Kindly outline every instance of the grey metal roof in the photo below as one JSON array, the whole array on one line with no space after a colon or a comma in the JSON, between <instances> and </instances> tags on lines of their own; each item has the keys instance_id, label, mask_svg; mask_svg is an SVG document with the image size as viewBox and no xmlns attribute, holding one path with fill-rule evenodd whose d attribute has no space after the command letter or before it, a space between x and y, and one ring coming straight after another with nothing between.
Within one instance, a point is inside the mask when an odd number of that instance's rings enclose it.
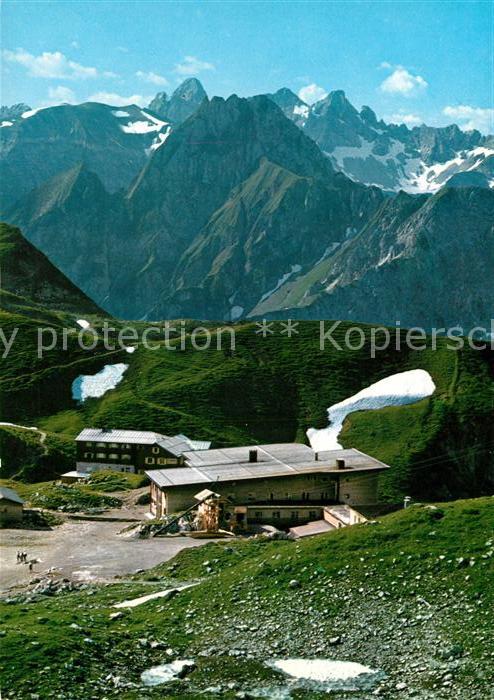
<instances>
[{"instance_id":1,"label":"grey metal roof","mask_svg":"<svg viewBox=\"0 0 494 700\"><path fill-rule=\"evenodd\" d=\"M179 434L156 442L159 446L178 457L186 452L200 450L207 450L210 446L211 442L201 441L195 441L191 440L186 436L182 434Z\"/></svg>"},{"instance_id":2,"label":"grey metal roof","mask_svg":"<svg viewBox=\"0 0 494 700\"><path fill-rule=\"evenodd\" d=\"M179 434L174 437L185 439L190 444L190 448L192 451L209 450L211 445L211 441L195 440L191 439L186 436L182 434Z\"/></svg>"},{"instance_id":3,"label":"grey metal roof","mask_svg":"<svg viewBox=\"0 0 494 700\"><path fill-rule=\"evenodd\" d=\"M141 431L113 429L85 428L76 438L77 441L84 441L116 443L150 444L154 444L159 440L166 440L167 436L151 431Z\"/></svg>"},{"instance_id":4,"label":"grey metal roof","mask_svg":"<svg viewBox=\"0 0 494 700\"><path fill-rule=\"evenodd\" d=\"M289 531L295 538L299 538L309 536L321 534L336 529L334 526L324 520L316 520L308 523L304 525L290 527Z\"/></svg>"},{"instance_id":5,"label":"grey metal roof","mask_svg":"<svg viewBox=\"0 0 494 700\"><path fill-rule=\"evenodd\" d=\"M5 487L0 487L0 500L5 500L22 505L24 504L24 500L12 489Z\"/></svg>"},{"instance_id":6,"label":"grey metal roof","mask_svg":"<svg viewBox=\"0 0 494 700\"><path fill-rule=\"evenodd\" d=\"M305 461L314 460L314 451L306 445L298 443L279 443L281 444L256 445L191 452L184 453L184 457L190 466L205 467L205 466L249 463L249 453L253 450L257 450L257 460L255 464L280 462L284 464L292 464Z\"/></svg>"},{"instance_id":7,"label":"grey metal roof","mask_svg":"<svg viewBox=\"0 0 494 700\"><path fill-rule=\"evenodd\" d=\"M198 453L185 453L187 466L145 471L147 475L160 487L174 487L201 484L293 476L314 473L342 474L357 473L387 469L387 465L355 449L344 449L321 453L317 462L312 449L296 443L281 445L267 445L206 451ZM250 449L258 449L258 461L250 464L248 457ZM337 470L336 459L345 459L346 470ZM234 456L241 459L232 462Z\"/></svg>"},{"instance_id":8,"label":"grey metal roof","mask_svg":"<svg viewBox=\"0 0 494 700\"><path fill-rule=\"evenodd\" d=\"M76 437L76 441L133 444L146 444L151 445L158 444L164 449L178 457L187 451L206 450L210 447L211 443L207 441L195 441L182 434L171 437L151 431L117 430L94 428L86 428Z\"/></svg>"}]
</instances>

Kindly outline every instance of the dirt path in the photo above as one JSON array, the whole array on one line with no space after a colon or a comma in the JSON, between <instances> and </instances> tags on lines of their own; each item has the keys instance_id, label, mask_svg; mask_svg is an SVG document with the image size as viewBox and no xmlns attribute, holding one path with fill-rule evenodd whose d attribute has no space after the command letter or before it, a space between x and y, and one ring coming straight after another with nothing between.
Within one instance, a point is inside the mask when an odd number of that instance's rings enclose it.
<instances>
[{"instance_id":1,"label":"dirt path","mask_svg":"<svg viewBox=\"0 0 494 700\"><path fill-rule=\"evenodd\" d=\"M14 585L26 583L37 575L46 573L48 569L55 567L57 575L80 581L111 580L114 576L132 573L139 569L146 569L171 558L182 549L202 545L208 540L196 540L184 537L166 538L152 538L148 540L130 539L117 534L125 526L122 522L70 521L49 531L6 529L0 530L0 591L4 591ZM16 553L19 550L27 551L29 558L37 558L41 563L34 565L34 571L29 573L28 566L16 563Z\"/></svg>"}]
</instances>

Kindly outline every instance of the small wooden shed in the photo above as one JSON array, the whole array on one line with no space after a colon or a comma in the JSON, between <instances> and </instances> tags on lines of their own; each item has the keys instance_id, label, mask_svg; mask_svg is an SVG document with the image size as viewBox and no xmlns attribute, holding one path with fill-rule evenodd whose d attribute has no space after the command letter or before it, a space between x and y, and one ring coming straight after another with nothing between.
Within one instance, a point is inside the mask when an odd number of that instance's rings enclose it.
<instances>
[{"instance_id":1,"label":"small wooden shed","mask_svg":"<svg viewBox=\"0 0 494 700\"><path fill-rule=\"evenodd\" d=\"M17 522L21 521L23 516L23 508L24 502L16 492L12 489L4 487L0 487L0 523Z\"/></svg>"}]
</instances>

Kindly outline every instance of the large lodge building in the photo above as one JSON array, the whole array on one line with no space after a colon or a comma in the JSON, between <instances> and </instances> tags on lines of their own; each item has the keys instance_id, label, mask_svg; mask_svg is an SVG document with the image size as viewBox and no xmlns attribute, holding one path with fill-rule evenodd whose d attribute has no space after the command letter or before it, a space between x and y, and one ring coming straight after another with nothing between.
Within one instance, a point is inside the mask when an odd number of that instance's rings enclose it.
<instances>
[{"instance_id":1,"label":"large lodge building","mask_svg":"<svg viewBox=\"0 0 494 700\"><path fill-rule=\"evenodd\" d=\"M182 511L193 505L195 493L205 488L218 492L232 504L269 507L277 513L276 506L292 506L294 513L297 506L337 504L368 506L378 504L378 475L388 469L387 465L355 449L346 449L316 453L308 446L296 443L290 443L183 452L183 467L172 466L162 469L145 470L151 481L151 512L156 517Z\"/></svg>"}]
</instances>

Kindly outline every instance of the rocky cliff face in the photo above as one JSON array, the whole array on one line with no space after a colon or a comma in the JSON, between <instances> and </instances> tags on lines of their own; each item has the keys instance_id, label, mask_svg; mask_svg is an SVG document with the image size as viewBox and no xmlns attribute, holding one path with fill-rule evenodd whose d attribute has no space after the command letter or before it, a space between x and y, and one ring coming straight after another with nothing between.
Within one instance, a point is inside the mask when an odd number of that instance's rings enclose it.
<instances>
[{"instance_id":1,"label":"rocky cliff face","mask_svg":"<svg viewBox=\"0 0 494 700\"><path fill-rule=\"evenodd\" d=\"M341 318L391 324L400 321L403 327L417 325L427 328L460 325L466 329L478 325L489 329L494 295L494 283L491 272L494 264L494 195L489 189L468 187L446 189L432 197L411 197L403 193L396 198L387 200L360 234L343 244L334 254L292 285L288 283L256 311L260 314L287 315L305 318Z\"/></svg>"}]
</instances>

